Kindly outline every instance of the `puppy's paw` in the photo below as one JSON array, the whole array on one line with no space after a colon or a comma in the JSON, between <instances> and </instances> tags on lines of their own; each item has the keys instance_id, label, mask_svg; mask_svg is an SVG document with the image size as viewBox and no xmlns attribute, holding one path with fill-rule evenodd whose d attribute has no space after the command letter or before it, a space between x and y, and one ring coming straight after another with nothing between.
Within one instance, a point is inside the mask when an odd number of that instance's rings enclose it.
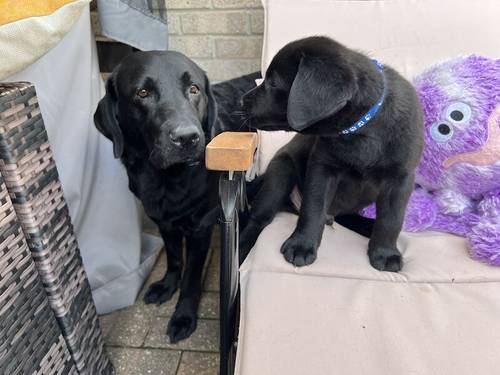
<instances>
[{"instance_id":1,"label":"puppy's paw","mask_svg":"<svg viewBox=\"0 0 500 375\"><path fill-rule=\"evenodd\" d=\"M168 324L167 331L166 333L170 340L170 343L174 344L189 337L195 330L197 326L196 308L180 303L176 309Z\"/></svg>"},{"instance_id":2,"label":"puppy's paw","mask_svg":"<svg viewBox=\"0 0 500 375\"><path fill-rule=\"evenodd\" d=\"M397 248L379 247L374 247L376 248L369 249L368 252L370 263L374 268L380 271L397 272L401 270L403 265L402 255Z\"/></svg>"},{"instance_id":3,"label":"puppy's paw","mask_svg":"<svg viewBox=\"0 0 500 375\"><path fill-rule=\"evenodd\" d=\"M284 256L287 261L298 267L300 267L312 264L317 258L317 246L315 242L303 236L299 235L291 235L283 244L281 248L281 252Z\"/></svg>"},{"instance_id":4,"label":"puppy's paw","mask_svg":"<svg viewBox=\"0 0 500 375\"><path fill-rule=\"evenodd\" d=\"M161 304L170 300L175 293L178 288L179 284L179 273L167 273L163 279L152 284L150 286L144 297L144 302L147 304Z\"/></svg>"}]
</instances>

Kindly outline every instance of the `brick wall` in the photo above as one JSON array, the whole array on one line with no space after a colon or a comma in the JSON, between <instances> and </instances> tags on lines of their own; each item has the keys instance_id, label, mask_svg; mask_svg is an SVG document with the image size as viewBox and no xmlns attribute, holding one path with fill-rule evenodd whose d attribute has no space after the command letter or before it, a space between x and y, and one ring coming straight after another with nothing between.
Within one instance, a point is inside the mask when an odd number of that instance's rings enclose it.
<instances>
[{"instance_id":1,"label":"brick wall","mask_svg":"<svg viewBox=\"0 0 500 375\"><path fill-rule=\"evenodd\" d=\"M198 63L208 74L211 80L218 81L235 77L239 75L259 70L262 45L262 37L264 20L261 0L164 0L169 24L169 49L180 51ZM95 28L99 27L94 22Z\"/></svg>"}]
</instances>

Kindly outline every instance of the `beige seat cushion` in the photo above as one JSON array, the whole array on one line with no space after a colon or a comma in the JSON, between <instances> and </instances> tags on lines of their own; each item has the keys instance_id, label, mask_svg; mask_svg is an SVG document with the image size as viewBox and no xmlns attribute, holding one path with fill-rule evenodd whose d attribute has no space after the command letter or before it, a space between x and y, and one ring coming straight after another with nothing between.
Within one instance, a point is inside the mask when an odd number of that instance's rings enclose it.
<instances>
[{"instance_id":1,"label":"beige seat cushion","mask_svg":"<svg viewBox=\"0 0 500 375\"><path fill-rule=\"evenodd\" d=\"M241 270L287 273L298 275L333 277L386 281L402 283L455 283L500 281L500 268L489 266L473 260L468 257L466 240L461 237L449 234L436 232L414 233L402 232L398 240L398 247L404 256L404 268L400 273L381 272L371 267L366 253L367 249L368 239L353 232L336 223L332 226L326 226L320 247L318 251L318 258L310 267L295 267L284 260L279 250L282 244L291 234L296 224L296 215L281 213L261 234L252 253ZM500 303L500 289L497 297ZM260 250L262 247L269 250Z\"/></svg>"},{"instance_id":2,"label":"beige seat cushion","mask_svg":"<svg viewBox=\"0 0 500 375\"><path fill-rule=\"evenodd\" d=\"M282 375L473 375L498 375L500 339L500 268L489 267L468 258L464 239L452 235L439 233L401 234L398 245L403 254L404 268L399 274L377 271L370 266L366 255L367 239L340 226L326 227L316 262L308 267L296 268L285 261L278 248L291 233L296 223L296 216L282 213L264 230L249 257L240 269L242 294L241 323L238 351L237 374Z\"/></svg>"}]
</instances>

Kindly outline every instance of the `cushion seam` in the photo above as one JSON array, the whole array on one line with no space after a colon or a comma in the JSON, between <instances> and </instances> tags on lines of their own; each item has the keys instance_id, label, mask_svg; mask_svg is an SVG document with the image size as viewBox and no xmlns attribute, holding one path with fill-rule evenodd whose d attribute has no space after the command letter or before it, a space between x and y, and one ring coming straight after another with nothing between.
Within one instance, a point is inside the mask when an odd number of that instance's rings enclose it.
<instances>
[{"instance_id":1,"label":"cushion seam","mask_svg":"<svg viewBox=\"0 0 500 375\"><path fill-rule=\"evenodd\" d=\"M281 274L298 276L315 277L338 279L342 279L363 281L384 282L389 283L412 284L448 284L452 285L459 284L471 284L494 283L500 283L500 279L488 280L476 280L478 281L470 280L444 280L440 281L438 280L434 281L430 280L429 281L423 280L388 280L369 278L363 278L351 276L332 275L320 274L299 274L288 272L281 271L259 270L240 270L240 273L258 273Z\"/></svg>"}]
</instances>

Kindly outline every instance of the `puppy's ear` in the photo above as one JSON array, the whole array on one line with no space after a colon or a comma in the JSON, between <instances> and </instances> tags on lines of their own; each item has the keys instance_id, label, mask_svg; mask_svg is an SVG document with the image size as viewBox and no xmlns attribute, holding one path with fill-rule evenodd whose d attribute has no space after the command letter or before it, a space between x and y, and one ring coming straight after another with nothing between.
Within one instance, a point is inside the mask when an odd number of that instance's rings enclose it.
<instances>
[{"instance_id":1,"label":"puppy's ear","mask_svg":"<svg viewBox=\"0 0 500 375\"><path fill-rule=\"evenodd\" d=\"M287 118L290 126L295 130L300 131L319 121L332 115L344 107L349 100L354 96L355 84L351 71L347 68L341 69L336 65L320 57L312 57L307 55L302 57L294 80L289 94L287 112Z\"/></svg>"},{"instance_id":2,"label":"puppy's ear","mask_svg":"<svg viewBox=\"0 0 500 375\"><path fill-rule=\"evenodd\" d=\"M106 94L100 101L94 116L94 122L97 129L105 136L113 142L114 158L119 158L123 155L124 142L123 135L118 123L116 114L117 112L116 105L117 107L117 96L114 79L114 73L108 79L106 83Z\"/></svg>"},{"instance_id":3,"label":"puppy's ear","mask_svg":"<svg viewBox=\"0 0 500 375\"><path fill-rule=\"evenodd\" d=\"M213 92L211 86L210 82L207 76L205 76L205 81L206 93L208 102L207 103L207 109L206 126L205 133L211 136L212 139L218 132L217 129L217 121L218 115L217 110L218 112L216 100Z\"/></svg>"}]
</instances>

